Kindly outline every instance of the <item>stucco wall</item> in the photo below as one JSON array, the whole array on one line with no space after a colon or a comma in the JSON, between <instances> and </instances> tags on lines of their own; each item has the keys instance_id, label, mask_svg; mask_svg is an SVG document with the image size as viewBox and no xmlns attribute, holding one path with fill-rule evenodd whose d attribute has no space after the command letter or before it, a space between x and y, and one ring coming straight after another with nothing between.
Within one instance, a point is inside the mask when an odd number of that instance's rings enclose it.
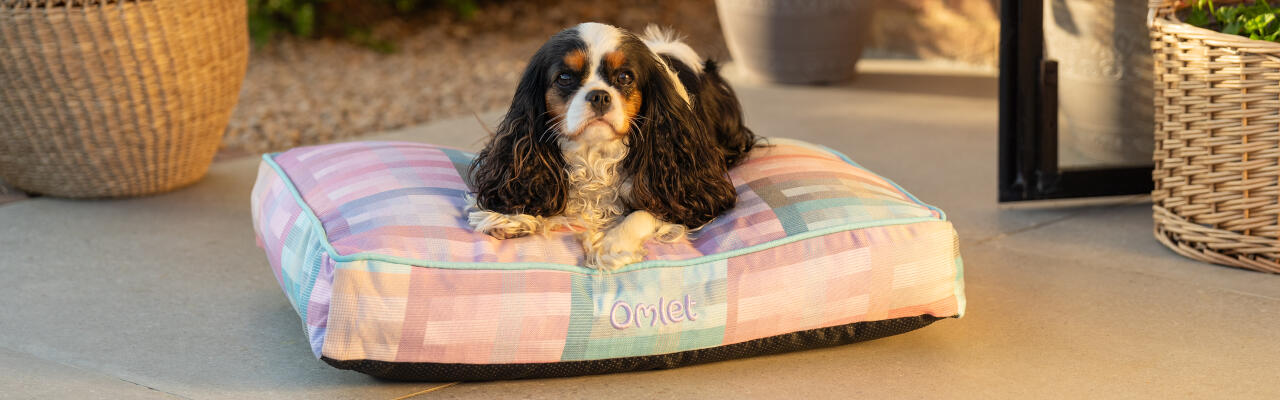
<instances>
[{"instance_id":1,"label":"stucco wall","mask_svg":"<svg viewBox=\"0 0 1280 400\"><path fill-rule=\"evenodd\" d=\"M870 51L889 55L912 56L927 59L943 59L978 65L995 67L997 60L997 48L999 32L999 0L875 0L880 5L873 23Z\"/></svg>"}]
</instances>

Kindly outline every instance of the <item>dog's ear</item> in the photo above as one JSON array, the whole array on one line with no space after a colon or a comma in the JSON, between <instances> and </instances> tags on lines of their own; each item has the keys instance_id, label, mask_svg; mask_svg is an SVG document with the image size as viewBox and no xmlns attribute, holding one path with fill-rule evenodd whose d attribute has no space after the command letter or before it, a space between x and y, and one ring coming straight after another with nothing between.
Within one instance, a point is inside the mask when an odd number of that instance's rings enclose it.
<instances>
[{"instance_id":1,"label":"dog's ear","mask_svg":"<svg viewBox=\"0 0 1280 400\"><path fill-rule=\"evenodd\" d=\"M728 176L722 152L709 128L702 123L684 97L679 93L662 66L655 61L645 69L641 96L643 103L638 114L639 125L629 136L629 151L623 162L623 169L632 179L632 191L629 205L634 209L647 210L666 222L677 223L697 229L734 206L736 199L736 192Z\"/></svg>"},{"instance_id":2,"label":"dog's ear","mask_svg":"<svg viewBox=\"0 0 1280 400\"><path fill-rule=\"evenodd\" d=\"M563 211L568 191L565 164L556 140L557 133L550 125L545 97L549 86L547 69L550 46L544 46L532 59L524 72L507 113L484 149L478 153L471 165L471 179L478 206L487 210L507 214L528 214L538 216L551 216Z\"/></svg>"},{"instance_id":3,"label":"dog's ear","mask_svg":"<svg viewBox=\"0 0 1280 400\"><path fill-rule=\"evenodd\" d=\"M743 160L756 144L757 139L753 132L745 126L741 105L732 87L720 76L718 63L708 59L704 64L698 87L697 95L698 111L702 113L702 120L707 122L723 152L726 166L731 168Z\"/></svg>"}]
</instances>

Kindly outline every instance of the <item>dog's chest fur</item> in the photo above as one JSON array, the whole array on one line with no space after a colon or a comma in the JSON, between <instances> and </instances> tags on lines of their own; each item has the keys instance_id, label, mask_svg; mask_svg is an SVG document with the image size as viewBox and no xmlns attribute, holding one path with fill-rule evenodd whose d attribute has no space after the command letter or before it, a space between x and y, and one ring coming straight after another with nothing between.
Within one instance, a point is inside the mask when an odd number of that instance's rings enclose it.
<instances>
[{"instance_id":1,"label":"dog's chest fur","mask_svg":"<svg viewBox=\"0 0 1280 400\"><path fill-rule=\"evenodd\" d=\"M607 227L628 211L626 200L630 195L630 182L621 175L620 163L627 154L627 145L620 139L598 141L585 140L579 141L562 140L560 144L566 164L567 173L570 184L564 216L590 230L603 229Z\"/></svg>"}]
</instances>

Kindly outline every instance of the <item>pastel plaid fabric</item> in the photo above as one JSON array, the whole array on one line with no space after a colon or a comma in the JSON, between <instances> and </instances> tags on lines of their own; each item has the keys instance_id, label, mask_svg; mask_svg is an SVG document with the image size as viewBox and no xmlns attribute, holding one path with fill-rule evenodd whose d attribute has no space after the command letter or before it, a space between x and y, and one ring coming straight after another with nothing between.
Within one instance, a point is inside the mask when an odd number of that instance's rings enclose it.
<instances>
[{"instance_id":1,"label":"pastel plaid fabric","mask_svg":"<svg viewBox=\"0 0 1280 400\"><path fill-rule=\"evenodd\" d=\"M647 260L608 274L583 268L581 246L568 232L501 240L471 231L465 218L466 172L472 155L458 150L416 143L362 142L299 148L265 156L252 197L254 226L278 281L304 322L314 355L332 359L481 364L558 362L661 354L719 346L809 329L919 315L958 316L964 311L962 266L956 234L942 212L919 201L889 181L818 145L774 138L730 174L740 194L736 207L703 229L690 241L672 244L649 243Z\"/></svg>"}]
</instances>

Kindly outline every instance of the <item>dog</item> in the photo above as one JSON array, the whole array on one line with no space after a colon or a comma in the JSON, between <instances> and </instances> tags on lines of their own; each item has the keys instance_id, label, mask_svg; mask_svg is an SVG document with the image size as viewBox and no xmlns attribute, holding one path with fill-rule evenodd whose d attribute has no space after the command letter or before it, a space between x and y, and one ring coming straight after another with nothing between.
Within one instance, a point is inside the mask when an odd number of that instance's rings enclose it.
<instances>
[{"instance_id":1,"label":"dog","mask_svg":"<svg viewBox=\"0 0 1280 400\"><path fill-rule=\"evenodd\" d=\"M706 61L672 33L650 25L642 37L606 24L584 23L555 34L535 53L524 71L507 114L471 165L472 205L468 223L477 231L502 239L566 228L576 232L584 247L586 266L607 271L644 259L644 243L651 239L667 242L682 240L734 206L737 194L726 172L742 161L757 143L757 137L744 125L740 103L714 61Z\"/></svg>"}]
</instances>

